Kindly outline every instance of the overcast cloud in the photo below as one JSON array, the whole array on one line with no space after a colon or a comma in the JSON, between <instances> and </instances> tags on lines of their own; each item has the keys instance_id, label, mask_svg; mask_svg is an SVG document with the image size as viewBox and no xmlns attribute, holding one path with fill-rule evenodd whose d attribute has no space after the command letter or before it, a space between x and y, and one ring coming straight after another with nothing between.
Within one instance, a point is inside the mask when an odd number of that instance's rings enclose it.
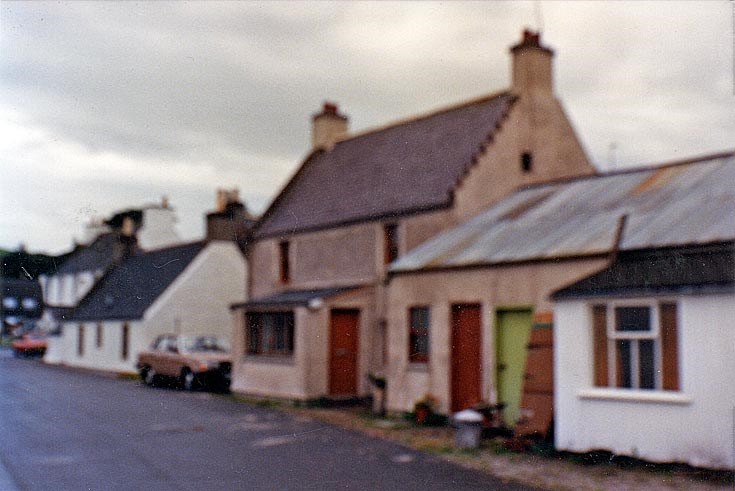
<instances>
[{"instance_id":1,"label":"overcast cloud","mask_svg":"<svg viewBox=\"0 0 735 491\"><path fill-rule=\"evenodd\" d=\"M521 29L543 24L543 41L555 50L555 88L594 164L606 171L613 159L617 168L676 159L735 148L735 82L733 78L733 2L540 2L540 18L532 2L427 3L185 2L0 2L0 230L0 247L15 248L22 242L32 251L64 252L92 216L158 201L165 194L178 212L180 234L189 240L203 235L204 214L213 208L216 187L238 187L250 210L261 213L309 151L310 117L325 100L334 100L349 117L351 130L358 131L506 88L509 83L509 46L519 41Z\"/></svg>"}]
</instances>

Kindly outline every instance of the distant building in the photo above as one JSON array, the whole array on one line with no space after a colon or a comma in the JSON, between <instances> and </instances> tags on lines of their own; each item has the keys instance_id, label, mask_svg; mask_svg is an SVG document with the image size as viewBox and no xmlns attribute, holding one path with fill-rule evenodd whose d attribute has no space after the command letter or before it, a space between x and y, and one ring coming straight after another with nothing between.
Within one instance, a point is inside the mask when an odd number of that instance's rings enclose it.
<instances>
[{"instance_id":1,"label":"distant building","mask_svg":"<svg viewBox=\"0 0 735 491\"><path fill-rule=\"evenodd\" d=\"M110 267L139 250L147 250L180 243L180 239L174 227L176 220L174 211L164 199L160 205L150 205L137 209L133 209L117 212L104 222L96 221L92 228L98 235L89 242L78 246L55 271L40 277L46 307L43 317L43 324L47 330L55 330L71 311Z\"/></svg>"},{"instance_id":2,"label":"distant building","mask_svg":"<svg viewBox=\"0 0 735 491\"><path fill-rule=\"evenodd\" d=\"M43 303L42 293L40 285L36 280L25 278L0 278L1 303L0 308L2 323L0 336L18 335L25 331L33 330L37 321L41 318Z\"/></svg>"},{"instance_id":3,"label":"distant building","mask_svg":"<svg viewBox=\"0 0 735 491\"><path fill-rule=\"evenodd\" d=\"M213 334L230 341L232 333L229 305L244 299L242 285L246 280L246 267L243 255L233 241L205 241L138 252L126 257L106 270L94 287L64 319L62 332L59 338L53 339L46 357L47 362L119 372L135 372L138 352L147 348L160 334Z\"/></svg>"}]
</instances>

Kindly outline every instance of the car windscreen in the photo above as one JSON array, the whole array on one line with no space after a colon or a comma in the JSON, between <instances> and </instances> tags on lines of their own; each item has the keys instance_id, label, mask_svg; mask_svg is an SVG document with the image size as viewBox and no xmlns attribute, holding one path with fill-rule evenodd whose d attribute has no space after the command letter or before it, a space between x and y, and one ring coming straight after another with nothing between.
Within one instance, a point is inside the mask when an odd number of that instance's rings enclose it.
<instances>
[{"instance_id":1,"label":"car windscreen","mask_svg":"<svg viewBox=\"0 0 735 491\"><path fill-rule=\"evenodd\" d=\"M185 337L180 340L180 348L187 352L225 352L229 351L228 346L221 340L213 336L197 336L193 337Z\"/></svg>"}]
</instances>

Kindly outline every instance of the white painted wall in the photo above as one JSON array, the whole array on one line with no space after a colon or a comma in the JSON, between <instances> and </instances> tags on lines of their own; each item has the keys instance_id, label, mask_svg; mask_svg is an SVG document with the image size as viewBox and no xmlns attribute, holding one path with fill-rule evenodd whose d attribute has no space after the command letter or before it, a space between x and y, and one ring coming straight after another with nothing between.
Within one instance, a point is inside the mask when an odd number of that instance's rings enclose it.
<instances>
[{"instance_id":1,"label":"white painted wall","mask_svg":"<svg viewBox=\"0 0 735 491\"><path fill-rule=\"evenodd\" d=\"M61 354L58 350L58 344L56 354L58 358L46 361L85 368L123 373L135 373L135 364L137 360L137 354L142 346L140 340L141 322L128 321L129 329L129 346L127 359L122 358L122 332L124 323L120 321L106 321L101 323L102 327L102 344L98 347L96 341L96 335L97 323L92 322L78 323L65 323L62 335L53 342L57 344L60 339ZM79 324L84 326L84 347L81 357L78 351Z\"/></svg>"},{"instance_id":2,"label":"white painted wall","mask_svg":"<svg viewBox=\"0 0 735 491\"><path fill-rule=\"evenodd\" d=\"M593 354L589 303L581 301L559 302L555 308L554 349L555 377L555 441L557 449L580 452L599 449L656 462L683 462L691 465L719 469L735 469L735 302L735 294L708 296L687 296L678 298L680 391L633 391L626 389L602 389L593 387Z\"/></svg>"},{"instance_id":3,"label":"white painted wall","mask_svg":"<svg viewBox=\"0 0 735 491\"><path fill-rule=\"evenodd\" d=\"M206 247L145 313L146 338L149 344L158 334L169 333L194 334L211 334L222 337L232 343L232 332L229 305L245 301L246 269L245 260L235 243L228 241L215 241L209 243Z\"/></svg>"}]
</instances>

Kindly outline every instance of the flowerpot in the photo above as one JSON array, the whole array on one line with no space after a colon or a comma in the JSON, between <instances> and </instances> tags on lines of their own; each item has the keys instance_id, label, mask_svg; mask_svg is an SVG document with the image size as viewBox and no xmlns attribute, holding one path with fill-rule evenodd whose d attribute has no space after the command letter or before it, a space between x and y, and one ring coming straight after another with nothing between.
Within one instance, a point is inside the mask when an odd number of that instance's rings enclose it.
<instances>
[{"instance_id":1,"label":"flowerpot","mask_svg":"<svg viewBox=\"0 0 735 491\"><path fill-rule=\"evenodd\" d=\"M430 413L430 409L425 407L415 407L415 419L417 424L422 425L426 424L428 420Z\"/></svg>"}]
</instances>

